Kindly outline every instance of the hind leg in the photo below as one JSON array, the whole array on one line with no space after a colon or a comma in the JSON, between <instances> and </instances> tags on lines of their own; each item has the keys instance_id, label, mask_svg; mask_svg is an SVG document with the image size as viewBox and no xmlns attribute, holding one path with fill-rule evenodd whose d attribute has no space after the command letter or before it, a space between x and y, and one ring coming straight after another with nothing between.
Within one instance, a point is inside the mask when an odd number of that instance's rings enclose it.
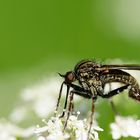
<instances>
[{"instance_id":1,"label":"hind leg","mask_svg":"<svg viewBox=\"0 0 140 140\"><path fill-rule=\"evenodd\" d=\"M114 103L112 98L109 99L111 106L111 107L115 115L118 115L119 114ZM109 93L112 89L111 88L111 83L109 83Z\"/></svg>"}]
</instances>

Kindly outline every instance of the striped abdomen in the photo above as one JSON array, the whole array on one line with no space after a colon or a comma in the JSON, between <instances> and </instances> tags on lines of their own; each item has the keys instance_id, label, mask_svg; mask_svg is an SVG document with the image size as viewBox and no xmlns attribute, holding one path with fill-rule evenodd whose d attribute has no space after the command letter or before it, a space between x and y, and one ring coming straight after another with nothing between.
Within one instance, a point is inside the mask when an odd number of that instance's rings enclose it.
<instances>
[{"instance_id":1,"label":"striped abdomen","mask_svg":"<svg viewBox=\"0 0 140 140\"><path fill-rule=\"evenodd\" d=\"M104 86L106 83L117 82L118 82L128 85L129 83L130 87L129 92L129 96L139 101L140 101L140 90L139 85L135 78L126 72L119 70L112 70L110 71L108 72L110 73L104 74L101 76L101 79Z\"/></svg>"}]
</instances>

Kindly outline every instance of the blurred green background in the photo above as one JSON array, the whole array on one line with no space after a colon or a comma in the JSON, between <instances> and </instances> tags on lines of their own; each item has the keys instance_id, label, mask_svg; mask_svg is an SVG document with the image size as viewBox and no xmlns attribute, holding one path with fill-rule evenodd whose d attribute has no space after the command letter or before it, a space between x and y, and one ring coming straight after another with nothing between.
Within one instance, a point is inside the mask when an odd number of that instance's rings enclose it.
<instances>
[{"instance_id":1,"label":"blurred green background","mask_svg":"<svg viewBox=\"0 0 140 140\"><path fill-rule=\"evenodd\" d=\"M33 0L16 0L8 1L1 0L0 3L0 117L6 117L12 108L18 97L18 95L23 88L31 85L53 73L57 76L57 72L64 72L73 69L74 65L80 60L86 58L96 58L102 60L118 58L124 60L131 60L139 62L140 58L140 7L140 1L138 0L130 1L132 0L119 0L115 1L109 0L105 1L93 0L39 0L41 1ZM107 105L103 106L98 105L98 110L102 112L102 118L100 118L101 126L105 126L108 131L109 127L108 125L110 116L103 111L108 109L108 103L104 102L102 103ZM137 106L133 103L136 109L130 109L128 114L139 112ZM101 137L106 137L110 134L103 133ZM125 110L125 106L121 111ZM125 104L128 106L129 102Z\"/></svg>"}]
</instances>

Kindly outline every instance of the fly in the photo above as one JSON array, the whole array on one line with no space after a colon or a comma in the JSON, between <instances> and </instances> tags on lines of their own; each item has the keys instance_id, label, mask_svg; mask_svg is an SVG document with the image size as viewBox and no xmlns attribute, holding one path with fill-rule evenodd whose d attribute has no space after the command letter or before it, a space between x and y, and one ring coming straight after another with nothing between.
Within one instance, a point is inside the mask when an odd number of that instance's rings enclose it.
<instances>
[{"instance_id":1,"label":"fly","mask_svg":"<svg viewBox=\"0 0 140 140\"><path fill-rule=\"evenodd\" d=\"M64 75L60 74L60 76L64 78L64 80L62 84L60 89L59 96L57 104L56 111L58 110L59 104L61 97L62 93L63 85L67 85L67 90L65 103L64 108L66 111L67 105L68 97L70 98L69 100L68 113L66 122L64 128L65 129L68 120L71 112L72 112L73 108L73 97L74 95L78 95L88 99L92 99L92 110L90 122L90 126L88 132L88 137L90 132L92 124L92 120L94 112L94 103L97 99L99 95L100 97L105 98L109 98L118 94L122 93L125 89L129 89L128 93L129 97L130 97L138 101L140 101L140 88L138 83L136 79L131 75L123 70L140 70L140 65L101 65L101 64L91 60L86 60L79 62L75 67L73 71L69 71ZM114 82L118 82L123 84L124 85L116 89L109 91L106 95L105 92L105 84L109 84ZM64 111L63 112L61 116L62 118L65 114L65 111ZM78 81L79 84L74 84L75 81ZM72 88L71 92L70 88Z\"/></svg>"}]
</instances>

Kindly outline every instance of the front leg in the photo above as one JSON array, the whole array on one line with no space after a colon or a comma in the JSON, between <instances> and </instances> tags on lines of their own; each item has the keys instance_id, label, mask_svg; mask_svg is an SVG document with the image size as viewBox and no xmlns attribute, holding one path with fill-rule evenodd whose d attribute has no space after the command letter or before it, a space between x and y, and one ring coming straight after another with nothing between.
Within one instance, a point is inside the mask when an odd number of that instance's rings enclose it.
<instances>
[{"instance_id":1,"label":"front leg","mask_svg":"<svg viewBox=\"0 0 140 140\"><path fill-rule=\"evenodd\" d=\"M61 97L62 95L62 91L64 83L64 81L61 85L60 91L59 92L59 96L57 102L56 109L55 110L55 114L54 114L56 117L56 113L57 113L60 102Z\"/></svg>"},{"instance_id":2,"label":"front leg","mask_svg":"<svg viewBox=\"0 0 140 140\"><path fill-rule=\"evenodd\" d=\"M77 85L71 84L70 82L69 86L73 88L73 91L71 92L75 93L75 94L88 99L92 98L92 93L89 91L84 89L84 88Z\"/></svg>"},{"instance_id":3,"label":"front leg","mask_svg":"<svg viewBox=\"0 0 140 140\"><path fill-rule=\"evenodd\" d=\"M60 118L64 117L67 105L67 103L69 92L70 87L68 85L67 87L67 91L66 96L65 103L62 114L58 117Z\"/></svg>"},{"instance_id":4,"label":"front leg","mask_svg":"<svg viewBox=\"0 0 140 140\"><path fill-rule=\"evenodd\" d=\"M69 99L70 97L69 102L68 111L66 121L64 125L64 130L63 130L64 132L67 126L67 123L69 119L70 115L72 111L72 107L73 101L74 92L72 90L70 93Z\"/></svg>"},{"instance_id":5,"label":"front leg","mask_svg":"<svg viewBox=\"0 0 140 140\"><path fill-rule=\"evenodd\" d=\"M73 84L71 83L69 84L67 84L67 91L65 103L64 108L62 114L61 116L60 114L60 118L64 117L66 108L67 106L67 101L69 93L69 91L70 87L71 87L74 89L70 92L75 94L83 97L89 99L91 98L91 95L89 91L85 91L84 88L81 87ZM62 90L63 89L59 90L62 91Z\"/></svg>"}]
</instances>

